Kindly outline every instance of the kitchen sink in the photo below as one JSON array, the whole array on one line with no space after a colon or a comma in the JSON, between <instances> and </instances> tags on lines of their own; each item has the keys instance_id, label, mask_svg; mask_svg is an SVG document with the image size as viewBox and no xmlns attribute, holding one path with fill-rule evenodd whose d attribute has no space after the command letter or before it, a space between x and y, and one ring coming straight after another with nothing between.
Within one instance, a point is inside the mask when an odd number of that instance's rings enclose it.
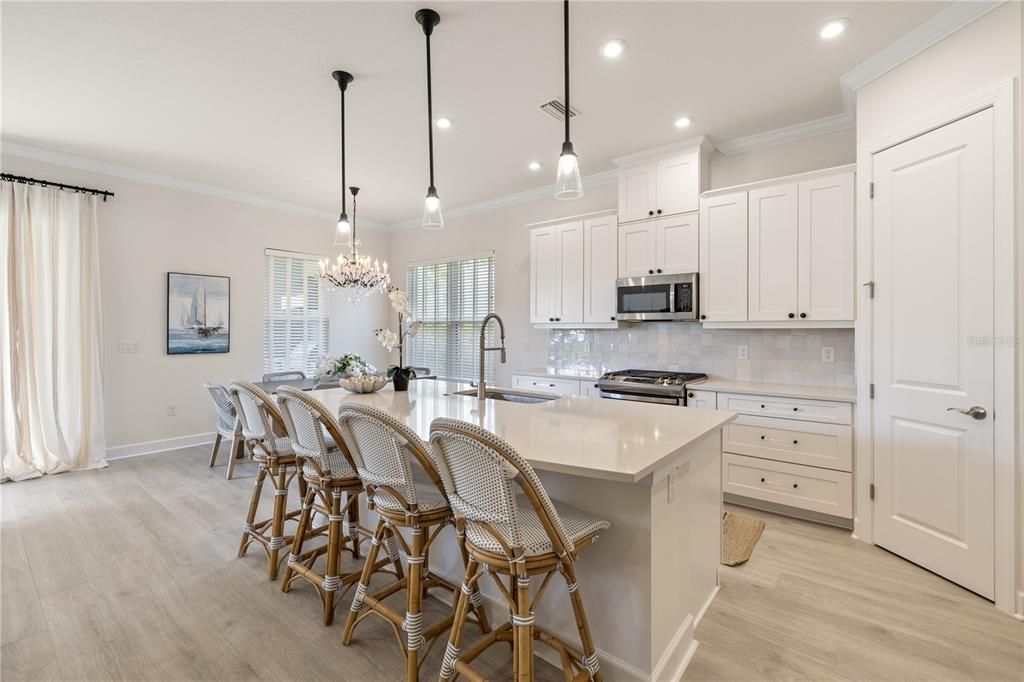
<instances>
[{"instance_id":1,"label":"kitchen sink","mask_svg":"<svg viewBox=\"0 0 1024 682\"><path fill-rule=\"evenodd\" d=\"M531 393L514 391L503 389L485 389L485 395L487 399L518 403L531 404L547 402L558 399L559 396L539 393ZM477 391L475 388L454 392L449 395L454 395L477 398Z\"/></svg>"}]
</instances>

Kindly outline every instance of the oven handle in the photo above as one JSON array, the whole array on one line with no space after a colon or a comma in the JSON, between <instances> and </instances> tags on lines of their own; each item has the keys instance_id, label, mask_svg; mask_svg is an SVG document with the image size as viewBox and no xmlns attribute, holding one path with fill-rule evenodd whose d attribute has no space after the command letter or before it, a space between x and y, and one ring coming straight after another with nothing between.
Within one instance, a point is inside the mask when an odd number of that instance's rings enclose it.
<instances>
[{"instance_id":1,"label":"oven handle","mask_svg":"<svg viewBox=\"0 0 1024 682\"><path fill-rule=\"evenodd\" d=\"M636 394L637 393L624 393L601 390L600 394L602 398L621 400L626 400L652 403L674 405L681 404L678 398L659 397Z\"/></svg>"}]
</instances>

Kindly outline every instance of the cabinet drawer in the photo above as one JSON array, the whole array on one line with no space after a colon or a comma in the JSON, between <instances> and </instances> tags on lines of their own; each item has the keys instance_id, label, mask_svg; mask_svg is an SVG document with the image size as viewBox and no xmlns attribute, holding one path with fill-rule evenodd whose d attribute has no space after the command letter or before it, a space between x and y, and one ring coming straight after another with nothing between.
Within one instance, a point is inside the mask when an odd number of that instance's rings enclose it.
<instances>
[{"instance_id":1,"label":"cabinet drawer","mask_svg":"<svg viewBox=\"0 0 1024 682\"><path fill-rule=\"evenodd\" d=\"M742 414L770 417L776 417L848 425L852 423L852 408L849 403L841 402L787 398L778 398L745 394L736 394L718 393L718 409L732 411Z\"/></svg>"},{"instance_id":2,"label":"cabinet drawer","mask_svg":"<svg viewBox=\"0 0 1024 682\"><path fill-rule=\"evenodd\" d=\"M576 396L580 395L580 382L573 380L515 375L513 378L516 387L563 395L569 395Z\"/></svg>"},{"instance_id":3,"label":"cabinet drawer","mask_svg":"<svg viewBox=\"0 0 1024 682\"><path fill-rule=\"evenodd\" d=\"M725 453L723 457L723 492L845 518L852 518L852 476L848 473Z\"/></svg>"},{"instance_id":4,"label":"cabinet drawer","mask_svg":"<svg viewBox=\"0 0 1024 682\"><path fill-rule=\"evenodd\" d=\"M741 415L736 420L725 427L723 437L723 452L745 455L848 472L852 471L852 430L850 426Z\"/></svg>"},{"instance_id":5,"label":"cabinet drawer","mask_svg":"<svg viewBox=\"0 0 1024 682\"><path fill-rule=\"evenodd\" d=\"M716 409L716 393L712 391L691 390L687 392L687 399L686 403L687 407L707 409Z\"/></svg>"}]
</instances>

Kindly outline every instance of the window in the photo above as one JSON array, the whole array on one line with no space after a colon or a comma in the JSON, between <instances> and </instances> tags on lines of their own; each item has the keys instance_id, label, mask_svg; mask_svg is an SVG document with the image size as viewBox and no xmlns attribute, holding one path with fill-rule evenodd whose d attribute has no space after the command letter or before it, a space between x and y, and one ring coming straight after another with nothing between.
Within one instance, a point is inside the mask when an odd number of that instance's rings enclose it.
<instances>
[{"instance_id":1,"label":"window","mask_svg":"<svg viewBox=\"0 0 1024 682\"><path fill-rule=\"evenodd\" d=\"M427 367L440 378L459 380L470 380L478 377L478 350L480 325L484 317L494 310L494 256L488 255L471 259L428 263L410 266L407 272L407 293L414 318L421 321L420 332L409 343L406 361L407 365ZM488 352L485 362L485 379L493 380L494 354ZM487 346L495 345L495 324L488 328Z\"/></svg>"},{"instance_id":2,"label":"window","mask_svg":"<svg viewBox=\"0 0 1024 682\"><path fill-rule=\"evenodd\" d=\"M319 274L318 256L266 249L266 277L264 325L264 372L272 372L290 370L301 370L309 376L315 374L320 356L327 354L328 321L326 292Z\"/></svg>"}]
</instances>

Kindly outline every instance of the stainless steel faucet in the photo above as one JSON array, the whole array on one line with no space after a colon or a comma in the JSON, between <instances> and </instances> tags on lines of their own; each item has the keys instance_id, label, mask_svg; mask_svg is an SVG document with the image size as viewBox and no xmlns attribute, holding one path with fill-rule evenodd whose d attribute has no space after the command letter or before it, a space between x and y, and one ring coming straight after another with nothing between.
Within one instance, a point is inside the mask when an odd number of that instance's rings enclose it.
<instances>
[{"instance_id":1,"label":"stainless steel faucet","mask_svg":"<svg viewBox=\"0 0 1024 682\"><path fill-rule=\"evenodd\" d=\"M490 313L483 320L480 332L479 348L480 352L479 365L479 379L477 389L478 400L486 400L485 373L485 352L492 351L500 351L500 361L503 365L507 360L507 354L504 342L505 340L505 333L503 321L496 313ZM498 322L500 329L500 339L501 343L500 347L485 347L485 336L487 325L492 319Z\"/></svg>"}]
</instances>

